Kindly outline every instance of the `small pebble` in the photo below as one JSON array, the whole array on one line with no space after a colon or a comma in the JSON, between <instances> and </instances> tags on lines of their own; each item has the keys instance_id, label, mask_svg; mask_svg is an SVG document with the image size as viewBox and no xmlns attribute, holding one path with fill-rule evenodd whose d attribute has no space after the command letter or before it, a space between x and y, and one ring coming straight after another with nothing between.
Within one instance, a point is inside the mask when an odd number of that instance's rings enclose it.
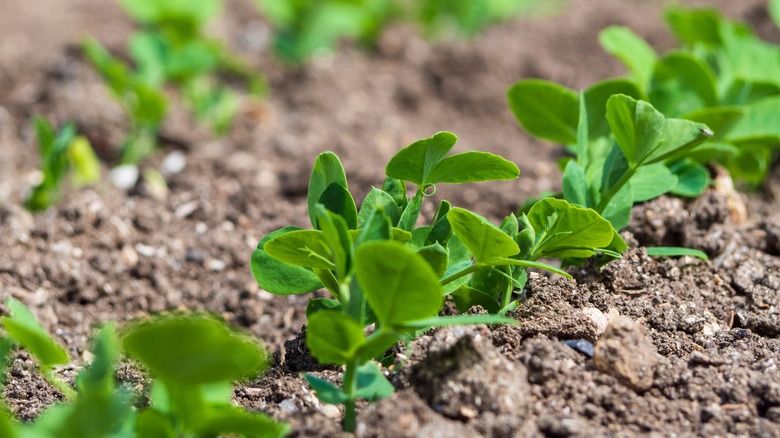
<instances>
[{"instance_id":1,"label":"small pebble","mask_svg":"<svg viewBox=\"0 0 780 438\"><path fill-rule=\"evenodd\" d=\"M139 170L137 166L127 164L129 165L120 165L110 170L109 177L110 181L117 187L124 190L128 190L135 186L139 178Z\"/></svg>"},{"instance_id":2,"label":"small pebble","mask_svg":"<svg viewBox=\"0 0 780 438\"><path fill-rule=\"evenodd\" d=\"M165 157L162 164L162 168L164 172L171 174L177 174L183 171L186 166L186 156L180 151L173 151Z\"/></svg>"},{"instance_id":3,"label":"small pebble","mask_svg":"<svg viewBox=\"0 0 780 438\"><path fill-rule=\"evenodd\" d=\"M564 341L564 345L565 344L573 349L589 358L593 357L594 353L594 348L593 344L583 339L579 339L577 340L570 340Z\"/></svg>"},{"instance_id":4,"label":"small pebble","mask_svg":"<svg viewBox=\"0 0 780 438\"><path fill-rule=\"evenodd\" d=\"M224 261L217 259L210 259L207 263L207 265L208 269L215 272L219 272L223 271L226 267L226 263Z\"/></svg>"},{"instance_id":5,"label":"small pebble","mask_svg":"<svg viewBox=\"0 0 780 438\"><path fill-rule=\"evenodd\" d=\"M338 407L334 405L328 404L323 404L318 410L327 417L337 419L341 417L341 413Z\"/></svg>"}]
</instances>

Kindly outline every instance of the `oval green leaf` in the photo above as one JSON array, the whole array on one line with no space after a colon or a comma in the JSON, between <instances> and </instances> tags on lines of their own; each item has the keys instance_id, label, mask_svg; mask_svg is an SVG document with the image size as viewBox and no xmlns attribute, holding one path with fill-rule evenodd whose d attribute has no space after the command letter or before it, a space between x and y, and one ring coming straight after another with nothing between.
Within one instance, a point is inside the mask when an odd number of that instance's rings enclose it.
<instances>
[{"instance_id":1,"label":"oval green leaf","mask_svg":"<svg viewBox=\"0 0 780 438\"><path fill-rule=\"evenodd\" d=\"M321 288L322 284L314 272L307 268L283 262L269 255L265 250L265 246L268 241L287 233L302 230L296 227L286 227L268 234L259 242L257 248L252 255L250 267L254 277L261 288L273 294L280 295L290 295L307 293Z\"/></svg>"},{"instance_id":2,"label":"oval green leaf","mask_svg":"<svg viewBox=\"0 0 780 438\"><path fill-rule=\"evenodd\" d=\"M268 361L268 354L258 342L247 335L231 330L225 323L207 315L195 314L186 316L178 315L166 316L136 323L126 330L122 340L125 351L144 365L158 378L184 384L203 384L230 381L253 375L266 368Z\"/></svg>"},{"instance_id":3,"label":"oval green leaf","mask_svg":"<svg viewBox=\"0 0 780 438\"><path fill-rule=\"evenodd\" d=\"M490 260L516 255L519 251L519 247L512 238L482 216L461 208L452 208L447 217L454 233L470 251L477 263L489 264Z\"/></svg>"},{"instance_id":4,"label":"oval green leaf","mask_svg":"<svg viewBox=\"0 0 780 438\"><path fill-rule=\"evenodd\" d=\"M577 142L577 129L579 118L579 96L572 90L556 83L539 79L529 79L517 83L510 88L507 95L509 107L522 127L534 136L559 143L570 144Z\"/></svg>"},{"instance_id":5,"label":"oval green leaf","mask_svg":"<svg viewBox=\"0 0 780 438\"><path fill-rule=\"evenodd\" d=\"M391 328L404 322L427 318L437 315L443 301L443 293L439 284L439 278L424 258L409 249L394 242L375 241L365 244L357 250L356 265L357 278L381 326Z\"/></svg>"}]
</instances>

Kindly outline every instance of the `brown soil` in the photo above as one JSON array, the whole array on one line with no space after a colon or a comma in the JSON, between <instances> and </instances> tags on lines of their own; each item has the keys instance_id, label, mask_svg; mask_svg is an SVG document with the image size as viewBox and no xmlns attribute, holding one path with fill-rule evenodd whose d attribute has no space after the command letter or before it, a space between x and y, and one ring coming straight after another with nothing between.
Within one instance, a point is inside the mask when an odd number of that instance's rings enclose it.
<instances>
[{"instance_id":1,"label":"brown soil","mask_svg":"<svg viewBox=\"0 0 780 438\"><path fill-rule=\"evenodd\" d=\"M275 297L259 289L249 272L249 256L262 235L287 224L306 226L305 193L309 169L316 154L329 149L340 154L357 198L382 181L384 163L397 149L439 130L453 130L462 140L456 148L490 150L516 162L523 172L519 181L440 190L439 195L495 219L513 210L526 198L557 187L559 147L532 140L520 130L506 107L503 95L511 83L526 77L544 77L578 88L623 71L598 47L597 31L608 24L627 24L662 51L674 45L660 22L660 3L619 0L571 0L561 16L506 23L473 40L431 46L406 27L393 28L382 38L378 52L369 56L348 46L297 71L282 67L268 55L267 28L248 2L228 1L228 14L213 28L270 77L273 94L267 101L247 104L229 137L213 139L178 108L165 128L166 147L148 165L159 170L166 153L182 148L188 162L182 173L165 174L170 193L160 198L141 185L125 193L104 182L95 188L67 193L62 205L35 216L19 207L38 163L29 123L32 114L42 114L57 122L74 119L104 157L112 157L125 125L123 114L73 47L84 34L93 34L118 52L132 26L112 2L93 0L4 0L0 24L0 299L12 296L24 302L73 356L75 365L61 371L67 378L79 367L95 326L170 309L207 309L259 336L278 357L278 365L262 378L237 387L236 401L292 423L295 436L339 436L338 408L321 405L298 374L305 369L337 382L338 371L313 365L300 339L307 297ZM637 247L604 268L586 267L576 271L576 282L531 276L524 305L516 313L519 326L458 328L432 332L417 340L388 371L399 392L388 400L359 407L359 436L560 436L699 435L780 436L780 172L776 171L762 190L744 196L717 189L694 201L665 197L636 208L626 237ZM60 398L37 374L28 355L19 351L9 372L5 399L20 419L29 420ZM732 16L750 20L767 39L780 40L760 0L732 1L712 1ZM640 245L683 245L707 251L711 261L649 259ZM119 374L135 386L142 378L130 366ZM734 200L748 203L746 221L734 215ZM562 342L580 340L575 349Z\"/></svg>"}]
</instances>

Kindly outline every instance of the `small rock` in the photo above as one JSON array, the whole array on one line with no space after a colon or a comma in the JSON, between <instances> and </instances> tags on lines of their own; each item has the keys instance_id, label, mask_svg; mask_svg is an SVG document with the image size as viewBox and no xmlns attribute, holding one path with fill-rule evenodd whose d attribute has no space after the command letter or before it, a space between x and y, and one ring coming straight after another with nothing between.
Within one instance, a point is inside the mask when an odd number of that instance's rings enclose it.
<instances>
[{"instance_id":1,"label":"small rock","mask_svg":"<svg viewBox=\"0 0 780 438\"><path fill-rule=\"evenodd\" d=\"M138 264L139 256L137 252L131 246L127 245L122 248L121 252L122 258L126 266L130 267L134 267Z\"/></svg>"},{"instance_id":2,"label":"small rock","mask_svg":"<svg viewBox=\"0 0 780 438\"><path fill-rule=\"evenodd\" d=\"M137 253L145 257L155 257L157 254L157 249L153 247L139 243L135 245L135 249Z\"/></svg>"},{"instance_id":3,"label":"small rock","mask_svg":"<svg viewBox=\"0 0 780 438\"><path fill-rule=\"evenodd\" d=\"M186 156L180 151L173 151L165 157L163 161L162 166L163 171L169 174L177 174L184 170L186 166Z\"/></svg>"},{"instance_id":4,"label":"small rock","mask_svg":"<svg viewBox=\"0 0 780 438\"><path fill-rule=\"evenodd\" d=\"M198 201L192 200L194 201L187 202L183 204L176 208L174 214L177 218L181 219L189 217L192 213L196 211L199 205Z\"/></svg>"},{"instance_id":5,"label":"small rock","mask_svg":"<svg viewBox=\"0 0 780 438\"><path fill-rule=\"evenodd\" d=\"M573 349L589 358L593 357L594 353L594 348L593 344L583 339L577 340L570 340L564 341L565 344Z\"/></svg>"},{"instance_id":6,"label":"small rock","mask_svg":"<svg viewBox=\"0 0 780 438\"><path fill-rule=\"evenodd\" d=\"M293 400L288 398L280 402L278 406L283 411L288 415L292 415L300 411L297 406Z\"/></svg>"},{"instance_id":7,"label":"small rock","mask_svg":"<svg viewBox=\"0 0 780 438\"><path fill-rule=\"evenodd\" d=\"M218 259L210 259L207 263L207 265L208 269L215 272L219 272L223 271L226 267L226 262L223 261Z\"/></svg>"},{"instance_id":8,"label":"small rock","mask_svg":"<svg viewBox=\"0 0 780 438\"><path fill-rule=\"evenodd\" d=\"M133 165L121 165L110 170L109 177L110 181L117 187L124 190L128 190L135 186L139 178L139 170L137 166Z\"/></svg>"},{"instance_id":9,"label":"small rock","mask_svg":"<svg viewBox=\"0 0 780 438\"><path fill-rule=\"evenodd\" d=\"M780 423L780 406L775 406L767 409L766 416L767 419L771 421L776 423Z\"/></svg>"},{"instance_id":10,"label":"small rock","mask_svg":"<svg viewBox=\"0 0 780 438\"><path fill-rule=\"evenodd\" d=\"M338 407L334 405L330 404L325 404L319 407L319 411L326 416L330 418L337 419L341 418L341 413Z\"/></svg>"},{"instance_id":11,"label":"small rock","mask_svg":"<svg viewBox=\"0 0 780 438\"><path fill-rule=\"evenodd\" d=\"M639 324L627 317L619 317L611 321L603 336L596 344L594 350L594 364L599 371L611 375L628 387L638 392L645 391L653 385L654 369L658 361L657 352L645 329Z\"/></svg>"},{"instance_id":12,"label":"small rock","mask_svg":"<svg viewBox=\"0 0 780 438\"><path fill-rule=\"evenodd\" d=\"M609 320L607 316L597 308L593 307L589 307L581 310L586 317L591 320L596 328L596 336L600 337L606 330L609 323Z\"/></svg>"}]
</instances>

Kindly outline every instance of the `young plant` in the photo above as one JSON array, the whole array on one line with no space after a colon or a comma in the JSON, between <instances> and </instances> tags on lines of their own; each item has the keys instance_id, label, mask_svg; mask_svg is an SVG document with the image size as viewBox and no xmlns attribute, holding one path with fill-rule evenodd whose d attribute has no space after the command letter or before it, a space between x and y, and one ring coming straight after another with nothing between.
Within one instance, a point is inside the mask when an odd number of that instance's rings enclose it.
<instances>
[{"instance_id":1,"label":"young plant","mask_svg":"<svg viewBox=\"0 0 780 438\"><path fill-rule=\"evenodd\" d=\"M680 7L669 7L666 12L667 25L683 46L660 57L642 38L625 27L613 26L601 31L600 40L605 50L625 64L630 74L628 79L634 84L635 98L645 99L667 117L676 117L707 124L714 132L715 141L701 147L685 157L696 163L715 161L726 167L733 177L752 183L760 183L767 175L769 166L780 147L780 129L775 121L780 119L780 46L762 40L745 24L727 19L714 9L691 9ZM778 10L778 0L771 0L770 10Z\"/></svg>"},{"instance_id":2,"label":"young plant","mask_svg":"<svg viewBox=\"0 0 780 438\"><path fill-rule=\"evenodd\" d=\"M380 33L391 19L397 14L397 1L390 0L256 0L256 4L265 17L269 19L275 28L274 45L277 54L283 59L297 63L303 62L318 53L332 50L341 39L355 40L365 45L371 45L375 43Z\"/></svg>"},{"instance_id":3,"label":"young plant","mask_svg":"<svg viewBox=\"0 0 780 438\"><path fill-rule=\"evenodd\" d=\"M631 208L635 203L652 199L666 193L697 193L706 187L707 177L685 168L685 161L679 161L713 135L706 125L687 120L667 118L647 102L619 93L632 87L632 82L620 80L605 82L591 88L578 95L573 91L554 83L540 80L526 80L514 85L508 92L509 105L518 120L527 131L538 137L574 145L576 157L567 161L564 171L561 197L572 204L590 208L609 221L615 230L614 238L608 249L621 253L626 247L617 232L629 224Z\"/></svg>"},{"instance_id":4,"label":"young plant","mask_svg":"<svg viewBox=\"0 0 780 438\"><path fill-rule=\"evenodd\" d=\"M538 10L555 8L555 1L547 2L543 7L530 0L489 0L476 2L471 0L423 0L410 3L412 9L406 14L410 16L410 20L421 25L427 36L438 36L450 34L461 35L469 37L474 36L492 24L510 19L521 14L528 14Z\"/></svg>"},{"instance_id":5,"label":"young plant","mask_svg":"<svg viewBox=\"0 0 780 438\"><path fill-rule=\"evenodd\" d=\"M92 363L79 373L74 389L50 375L51 366L68 362L67 354L45 332L26 309L14 299L6 303L14 315L1 320L9 338L28 350L40 362L42 371L67 398L67 402L51 407L31 424L17 424L0 411L0 431L3 437L18 438L61 437L65 438L146 437L211 437L226 434L250 437L282 437L290 428L275 422L262 414L245 411L230 403L232 392L230 381L255 374L267 365L267 353L257 342L245 335L232 331L220 321L208 315L170 315L132 324L118 336L113 324L105 325L95 337ZM148 368L156 379L152 385L151 406L143 408L133 407L129 390L117 388L114 376L118 359L122 350ZM0 346L10 345L4 341Z\"/></svg>"},{"instance_id":6,"label":"young plant","mask_svg":"<svg viewBox=\"0 0 780 438\"><path fill-rule=\"evenodd\" d=\"M530 0L488 0L476 2L469 0L427 0L415 1L393 0L256 0L259 9L275 28L274 43L276 51L282 58L299 64L320 52L332 51L341 39L354 40L364 46L373 46L384 29L394 22L408 22L418 25L428 37L453 36L473 36L492 24L533 10L535 6Z\"/></svg>"},{"instance_id":7,"label":"young plant","mask_svg":"<svg viewBox=\"0 0 780 438\"><path fill-rule=\"evenodd\" d=\"M98 181L100 174L100 165L91 146L86 138L76 135L76 128L74 124L68 123L55 133L54 129L47 120L41 117L34 117L33 122L38 143L41 160L42 181L34 187L31 193L25 201L25 207L32 211L42 211L57 203L60 197L61 188L69 170L73 170L71 178L71 182L74 187L78 187Z\"/></svg>"},{"instance_id":8,"label":"young plant","mask_svg":"<svg viewBox=\"0 0 780 438\"><path fill-rule=\"evenodd\" d=\"M452 133L442 132L402 149L388 163L383 188L372 188L358 209L348 189L345 173L337 156L326 152L317 157L309 184L308 201L312 230L288 227L273 232L262 239L252 257L251 268L260 286L272 293L282 295L301 294L324 288L334 297L310 299L307 311L309 322L307 344L319 362L345 366L342 388L311 376L306 376L322 402L346 404L344 430L355 429L355 400L361 398L372 400L388 396L393 390L371 359L383 359L386 351L400 340L410 339L421 330L441 325L512 322L497 315L437 316L448 296L463 311L480 304L492 313L504 313L518 305L510 299L514 290L522 287L526 268L538 268L569 276L565 271L537 261L540 257L589 256L612 241L611 225L591 210L575 207L565 201L547 200L521 219L525 229L519 231L520 221L511 214L499 229L477 214L442 201L429 225L417 226L422 202L435 192L437 184L516 179L520 171L514 164L487 152L466 152L447 156L457 139ZM417 187L411 198L407 193L407 182ZM366 328L373 324L374 328L367 336Z\"/></svg>"},{"instance_id":9,"label":"young plant","mask_svg":"<svg viewBox=\"0 0 780 438\"><path fill-rule=\"evenodd\" d=\"M86 41L83 47L86 55L117 98L123 105L131 120L131 128L122 150L123 164L135 164L155 148L157 132L165 117L167 104L163 88L168 85L175 85L187 104L198 118L210 123L215 133L222 134L229 128L240 104L239 94L219 80L219 74L241 77L251 94L264 95L267 91L265 78L255 72L219 42L206 37L204 29L209 20L219 14L220 0L203 0L192 2L173 0L119 0L120 4L131 17L144 27L132 35L128 47L134 66L134 70L109 54L100 44L93 40Z\"/></svg>"}]
</instances>

